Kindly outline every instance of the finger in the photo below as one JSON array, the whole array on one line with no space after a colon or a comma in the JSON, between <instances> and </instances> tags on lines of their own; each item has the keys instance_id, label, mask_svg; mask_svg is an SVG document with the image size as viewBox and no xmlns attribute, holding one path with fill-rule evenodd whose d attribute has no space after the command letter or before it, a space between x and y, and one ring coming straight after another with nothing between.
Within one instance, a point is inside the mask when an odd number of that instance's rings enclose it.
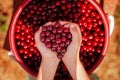
<instances>
[{"instance_id":1,"label":"finger","mask_svg":"<svg viewBox=\"0 0 120 80\"><path fill-rule=\"evenodd\" d=\"M42 26L45 26L52 25L54 23L52 22L47 22L47 23Z\"/></svg>"},{"instance_id":2,"label":"finger","mask_svg":"<svg viewBox=\"0 0 120 80\"><path fill-rule=\"evenodd\" d=\"M66 28L70 28L71 23L67 23L69 24L65 24L64 27Z\"/></svg>"},{"instance_id":3,"label":"finger","mask_svg":"<svg viewBox=\"0 0 120 80\"><path fill-rule=\"evenodd\" d=\"M70 26L70 30L72 35L72 41L74 42L78 42L79 44L80 41L80 36L81 38L80 34L81 36L80 29L78 29L79 27L77 24L72 23ZM77 27L78 27L78 28L77 28Z\"/></svg>"},{"instance_id":4,"label":"finger","mask_svg":"<svg viewBox=\"0 0 120 80\"><path fill-rule=\"evenodd\" d=\"M60 21L58 22L62 25L70 24L70 22L66 21Z\"/></svg>"},{"instance_id":5,"label":"finger","mask_svg":"<svg viewBox=\"0 0 120 80\"><path fill-rule=\"evenodd\" d=\"M35 33L35 42L38 49L42 48L39 46L41 44L40 39L40 34L42 30L42 27L38 28L40 29Z\"/></svg>"},{"instance_id":6,"label":"finger","mask_svg":"<svg viewBox=\"0 0 120 80\"><path fill-rule=\"evenodd\" d=\"M77 28L78 35L80 39L80 44L82 41L82 36L81 31L79 26L77 24L76 28Z\"/></svg>"}]
</instances>

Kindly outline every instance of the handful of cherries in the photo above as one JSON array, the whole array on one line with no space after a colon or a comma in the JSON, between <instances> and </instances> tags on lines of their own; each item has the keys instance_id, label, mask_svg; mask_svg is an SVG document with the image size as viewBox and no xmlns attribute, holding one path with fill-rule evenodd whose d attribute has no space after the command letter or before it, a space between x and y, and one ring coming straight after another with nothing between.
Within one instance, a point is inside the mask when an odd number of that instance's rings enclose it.
<instances>
[{"instance_id":1,"label":"handful of cherries","mask_svg":"<svg viewBox=\"0 0 120 80\"><path fill-rule=\"evenodd\" d=\"M40 39L44 44L45 42L46 47L51 49L52 51L56 51L57 53L57 57L60 59L62 59L63 56L67 49L67 48L71 42L72 40L72 33L71 35L70 30L68 27L64 27L66 26L59 23L61 22L55 22L52 24L42 26L42 32L40 34Z\"/></svg>"}]
</instances>

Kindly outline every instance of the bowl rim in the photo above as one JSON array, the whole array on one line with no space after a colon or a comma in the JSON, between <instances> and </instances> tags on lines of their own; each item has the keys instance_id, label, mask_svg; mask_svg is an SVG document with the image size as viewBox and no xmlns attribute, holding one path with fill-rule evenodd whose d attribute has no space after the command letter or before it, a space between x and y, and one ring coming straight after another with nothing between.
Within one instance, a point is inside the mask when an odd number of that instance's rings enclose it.
<instances>
[{"instance_id":1,"label":"bowl rim","mask_svg":"<svg viewBox=\"0 0 120 80\"><path fill-rule=\"evenodd\" d=\"M30 69L23 61L19 55L17 49L16 48L14 36L15 36L15 32L14 29L15 31L15 26L18 19L22 11L32 0L26 0L24 3L19 6L14 15L11 21L9 32L9 40L11 51L19 64L23 67L22 68L34 77L37 77L37 72L32 72L34 71ZM110 35L109 37L109 26L107 17L105 13L98 3L96 2L98 1L92 0L88 0L95 8L99 13L104 23L105 35L105 39L104 46L102 52L102 54L97 60L91 68L87 70L88 74L92 73L100 64L102 61L105 55L105 53L107 50L109 39Z\"/></svg>"}]
</instances>

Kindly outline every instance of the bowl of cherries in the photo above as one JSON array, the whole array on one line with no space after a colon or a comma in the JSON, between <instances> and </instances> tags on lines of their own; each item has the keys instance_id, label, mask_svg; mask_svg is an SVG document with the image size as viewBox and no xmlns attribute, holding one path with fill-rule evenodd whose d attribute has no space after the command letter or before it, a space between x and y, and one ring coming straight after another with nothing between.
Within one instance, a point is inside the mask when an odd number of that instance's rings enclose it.
<instances>
[{"instance_id":1,"label":"bowl of cherries","mask_svg":"<svg viewBox=\"0 0 120 80\"><path fill-rule=\"evenodd\" d=\"M22 4L21 4L14 15L13 19L12 19L9 32L9 39L11 50L12 53L16 60L23 68L26 71L30 74L35 77L37 77L37 76L42 58L41 59L41 54L36 47L35 42L34 36L36 31L47 22L64 21L72 22L78 24L82 34L82 42L80 52L80 59L85 69L89 74L93 72L96 69L103 59L105 55L108 46L110 34L110 30L111 26L113 30L113 24L114 20L111 19L113 18L107 16L98 3L94 0L27 0ZM68 47L71 41L71 34L69 31L69 29L65 28L64 29L57 25L60 23L55 22L55 26L57 26L57 29L52 29L51 26L43 27L43 32L41 33L41 37L43 42L48 42L47 47L59 53L62 52L64 53L66 50L66 44ZM55 75L55 80L57 80L61 78L63 80L62 78L66 79L71 80L71 76L70 76L68 71L63 62L61 61L59 64L57 71ZM56 48L55 49L53 43L62 44L60 45ZM52 36L49 32L50 29L52 33ZM51 39L54 39L54 42L51 42ZM58 47L62 47L62 50L58 50L61 48L58 48ZM48 36L46 39L44 35Z\"/></svg>"}]
</instances>

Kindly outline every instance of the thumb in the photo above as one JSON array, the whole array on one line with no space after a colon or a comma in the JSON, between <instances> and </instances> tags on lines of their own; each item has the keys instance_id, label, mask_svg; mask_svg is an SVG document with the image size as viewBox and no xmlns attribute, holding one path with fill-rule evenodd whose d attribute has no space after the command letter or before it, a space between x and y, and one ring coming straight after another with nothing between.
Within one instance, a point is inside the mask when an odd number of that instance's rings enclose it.
<instances>
[{"instance_id":1,"label":"thumb","mask_svg":"<svg viewBox=\"0 0 120 80\"><path fill-rule=\"evenodd\" d=\"M38 28L40 29L35 33L35 40L36 46L39 50L41 48L40 45L41 43L40 38L40 34L42 30L42 27Z\"/></svg>"},{"instance_id":2,"label":"thumb","mask_svg":"<svg viewBox=\"0 0 120 80\"><path fill-rule=\"evenodd\" d=\"M81 43L82 39L82 38L79 26L77 24L73 23L70 25L70 29L72 36L72 41L74 42Z\"/></svg>"}]
</instances>

